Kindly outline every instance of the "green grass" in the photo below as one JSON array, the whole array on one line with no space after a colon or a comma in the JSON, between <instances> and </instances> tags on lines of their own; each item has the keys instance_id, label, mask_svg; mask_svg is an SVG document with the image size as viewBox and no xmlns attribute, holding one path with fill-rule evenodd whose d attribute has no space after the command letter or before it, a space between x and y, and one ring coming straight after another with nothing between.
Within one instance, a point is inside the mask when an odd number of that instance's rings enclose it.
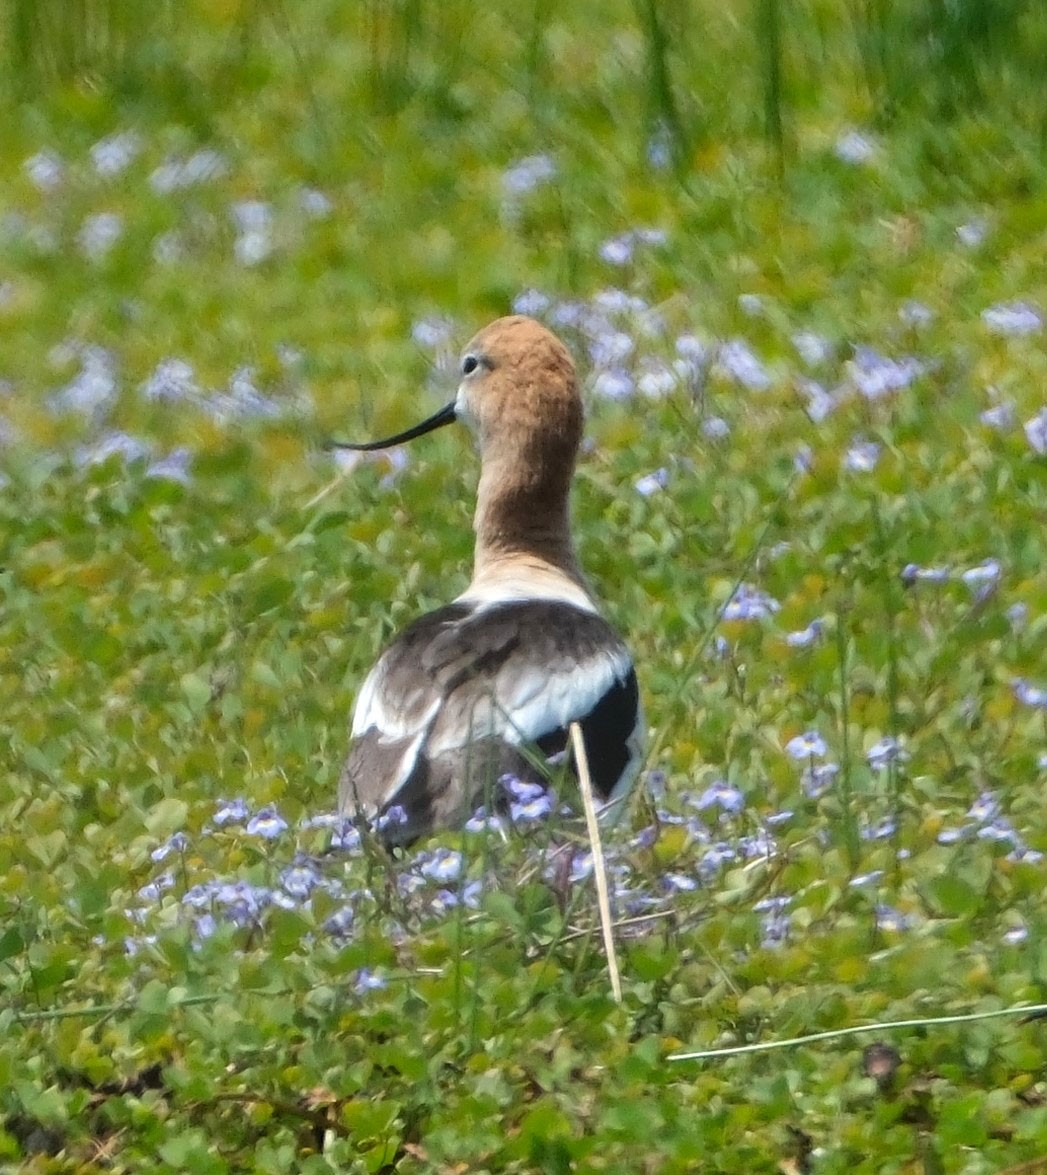
<instances>
[{"instance_id":1,"label":"green grass","mask_svg":"<svg viewBox=\"0 0 1047 1175\"><path fill-rule=\"evenodd\" d=\"M1012 302L1046 310L1042 62L1047 26L1034 4L950 4L926 27L899 5L575 5L563 16L544 0L513 9L406 2L359 6L199 5L179 23L172 9L76 7L92 36L58 37L54 6L12 4L0 175L0 1163L14 1171L775 1171L1000 1171L1047 1154L1043 1026L1012 1017L820 1042L706 1062L669 1062L669 1055L893 1020L987 1011L1044 1000L1047 966L1044 876L1047 689L1046 479L1032 424L1045 405L1044 329L1005 334L983 312ZM414 423L449 391L412 328L432 314L450 317L451 352L530 287L588 310L588 326L562 326L586 378L591 443L578 474L574 508L583 565L636 655L651 733L648 782L610 842L621 918L620 938L624 1004L611 1002L589 881L560 864L578 829L447 835L404 861L328 850L332 830L301 823L332 808L354 692L383 644L410 617L455 595L468 579L475 463L464 429L415 442L404 470L369 461L340 478L316 442L330 434L362 439ZM591 353L615 328L634 341L625 374L659 379L682 334L700 338L707 357L660 397L601 398ZM511 199L505 173L536 153L553 160L555 178ZM90 148L123 129L138 135L126 168L100 175ZM620 267L600 258L604 243L645 227L665 232ZM724 614L741 583L780 605L757 620ZM874 1041L898 1050L898 1072L877 1083L862 1058ZM187 481L149 475L153 461L187 450ZM869 159L849 164L835 150L848 130L868 136ZM61 162L52 188L22 165L45 150ZM248 819L270 805L289 828L267 840ZM805 731L825 741L806 761L786 750ZM220 801L238 797L250 813L216 826ZM878 377L901 385L877 398L855 390ZM609 288L646 304L610 311ZM197 183L183 167L220 162Z\"/></svg>"}]
</instances>

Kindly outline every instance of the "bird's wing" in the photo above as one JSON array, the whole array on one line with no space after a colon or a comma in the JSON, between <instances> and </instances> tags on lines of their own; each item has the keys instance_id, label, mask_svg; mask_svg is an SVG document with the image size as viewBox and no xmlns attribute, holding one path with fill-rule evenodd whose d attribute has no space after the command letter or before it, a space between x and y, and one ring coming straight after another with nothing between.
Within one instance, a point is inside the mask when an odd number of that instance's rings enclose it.
<instances>
[{"instance_id":1,"label":"bird's wing","mask_svg":"<svg viewBox=\"0 0 1047 1175\"><path fill-rule=\"evenodd\" d=\"M459 601L417 619L392 642L365 681L355 709L352 730L355 742L347 769L363 805L377 809L391 802L415 770L421 755L432 761L483 739L493 738L511 745L531 744L595 713L609 697L619 702L613 709L625 721L631 699L631 720L621 739L631 735L636 717L636 688L631 656L612 628L597 614L564 602L544 599L511 601L477 606Z\"/></svg>"}]
</instances>

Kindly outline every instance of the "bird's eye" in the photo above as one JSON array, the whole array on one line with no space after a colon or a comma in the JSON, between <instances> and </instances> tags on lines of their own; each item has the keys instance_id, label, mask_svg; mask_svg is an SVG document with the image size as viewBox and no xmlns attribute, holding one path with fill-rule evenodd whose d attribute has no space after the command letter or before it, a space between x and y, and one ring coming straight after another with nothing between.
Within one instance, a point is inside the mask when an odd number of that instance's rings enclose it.
<instances>
[{"instance_id":1,"label":"bird's eye","mask_svg":"<svg viewBox=\"0 0 1047 1175\"><path fill-rule=\"evenodd\" d=\"M467 376L473 373L479 367L479 360L474 354L468 354L463 358L462 365L462 371L463 375Z\"/></svg>"}]
</instances>

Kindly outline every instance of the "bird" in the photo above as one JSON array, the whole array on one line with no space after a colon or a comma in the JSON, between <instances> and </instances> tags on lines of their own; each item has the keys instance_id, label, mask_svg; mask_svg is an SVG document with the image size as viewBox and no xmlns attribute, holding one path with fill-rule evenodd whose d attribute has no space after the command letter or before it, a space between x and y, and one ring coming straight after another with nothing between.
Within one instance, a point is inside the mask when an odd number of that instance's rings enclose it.
<instances>
[{"instance_id":1,"label":"bird","mask_svg":"<svg viewBox=\"0 0 1047 1175\"><path fill-rule=\"evenodd\" d=\"M639 769L643 743L642 712L634 661L622 638L602 615L577 559L570 526L570 489L583 433L583 404L574 362L565 344L541 323L523 315L498 318L476 334L462 354L456 397L424 422L383 440L360 443L333 440L332 447L368 452L398 445L460 420L476 433L481 464L474 519L475 547L472 580L458 598L410 622L382 652L360 688L353 711L348 754L339 779L339 812L376 828L388 847L402 847L439 830L462 827L480 807L505 809L508 783L548 784L551 761L566 760L571 723L580 723L593 790L604 814L617 815Z\"/></svg>"}]
</instances>

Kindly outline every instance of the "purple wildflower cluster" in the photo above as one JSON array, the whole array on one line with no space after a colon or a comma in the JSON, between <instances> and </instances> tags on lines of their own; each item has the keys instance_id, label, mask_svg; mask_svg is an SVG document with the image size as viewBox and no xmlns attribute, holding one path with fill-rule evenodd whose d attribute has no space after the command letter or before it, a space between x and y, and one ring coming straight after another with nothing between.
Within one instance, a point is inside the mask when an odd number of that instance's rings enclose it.
<instances>
[{"instance_id":1,"label":"purple wildflower cluster","mask_svg":"<svg viewBox=\"0 0 1047 1175\"><path fill-rule=\"evenodd\" d=\"M999 797L994 792L986 791L978 795L967 812L965 820L961 824L944 828L939 831L937 839L940 844L951 845L970 840L990 841L1007 847L1007 860L1037 863L1043 859L1043 852L1030 848L1005 813Z\"/></svg>"}]
</instances>

